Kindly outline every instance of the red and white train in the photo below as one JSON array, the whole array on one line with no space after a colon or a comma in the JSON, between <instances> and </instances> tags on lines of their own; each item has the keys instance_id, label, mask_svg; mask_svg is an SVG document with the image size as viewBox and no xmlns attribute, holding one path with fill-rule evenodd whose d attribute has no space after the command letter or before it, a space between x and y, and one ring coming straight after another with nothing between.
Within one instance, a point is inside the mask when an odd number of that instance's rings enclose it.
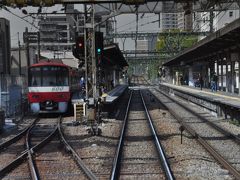
<instances>
[{"instance_id":1,"label":"red and white train","mask_svg":"<svg viewBox=\"0 0 240 180\"><path fill-rule=\"evenodd\" d=\"M31 111L34 113L64 113L67 111L73 94L79 92L79 84L80 74L77 69L74 69L62 63L62 61L46 60L48 61L42 61L38 63L34 64L29 67L28 76L28 99L30 106Z\"/></svg>"}]
</instances>

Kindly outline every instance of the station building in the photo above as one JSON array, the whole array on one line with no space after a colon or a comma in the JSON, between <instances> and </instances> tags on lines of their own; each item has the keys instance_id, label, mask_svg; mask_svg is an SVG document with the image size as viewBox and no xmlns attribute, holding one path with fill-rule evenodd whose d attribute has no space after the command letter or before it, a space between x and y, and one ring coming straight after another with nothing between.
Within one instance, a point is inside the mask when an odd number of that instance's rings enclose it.
<instances>
[{"instance_id":1,"label":"station building","mask_svg":"<svg viewBox=\"0 0 240 180\"><path fill-rule=\"evenodd\" d=\"M165 68L164 72L165 78L164 76L163 80L169 83L178 85L183 84L191 86L195 86L194 85L200 74L203 78L204 82L204 87L209 88L210 86L211 75L215 72L218 77L218 90L224 91L229 93L233 93L240 94L239 86L240 82L239 73L240 75L239 63L240 65L240 53L239 49L240 45L239 39L240 33L240 19L238 19L227 25L198 42L192 47L184 51L175 57L169 60L163 64L164 68Z\"/></svg>"}]
</instances>

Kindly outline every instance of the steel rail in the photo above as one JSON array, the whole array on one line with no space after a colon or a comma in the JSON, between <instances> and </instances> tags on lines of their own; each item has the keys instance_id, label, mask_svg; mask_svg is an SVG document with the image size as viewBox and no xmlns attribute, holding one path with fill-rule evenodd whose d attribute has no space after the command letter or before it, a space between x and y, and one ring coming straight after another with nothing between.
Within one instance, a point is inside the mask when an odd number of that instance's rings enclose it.
<instances>
[{"instance_id":1,"label":"steel rail","mask_svg":"<svg viewBox=\"0 0 240 180\"><path fill-rule=\"evenodd\" d=\"M233 175L236 179L240 179L240 172L239 172L226 160L216 151L215 151L213 147L208 143L199 135L189 126L185 123L183 121L181 117L171 109L169 109L166 105L162 103L165 108L168 109L168 110L181 125L202 145L217 161ZM156 89L157 91L173 101L174 101L173 99L164 93Z\"/></svg>"},{"instance_id":2,"label":"steel rail","mask_svg":"<svg viewBox=\"0 0 240 180\"><path fill-rule=\"evenodd\" d=\"M19 165L24 161L25 161L28 156L29 151L32 154L39 150L40 149L52 139L54 135L58 132L58 127L56 126L53 132L45 138L38 144L33 147L29 150L28 149L24 151L22 155L19 156L14 160L0 170L0 178L5 176L8 173Z\"/></svg>"},{"instance_id":3,"label":"steel rail","mask_svg":"<svg viewBox=\"0 0 240 180\"><path fill-rule=\"evenodd\" d=\"M131 90L131 92L128 102L126 110L126 113L124 117L123 126L121 132L119 141L117 149L115 155L112 168L111 173L111 180L113 180L118 179L118 175L120 166L120 161L122 153L123 144L125 131L126 130L126 126L128 118L130 106L130 104L132 97L133 92Z\"/></svg>"},{"instance_id":4,"label":"steel rail","mask_svg":"<svg viewBox=\"0 0 240 180\"><path fill-rule=\"evenodd\" d=\"M76 152L68 143L66 140L62 131L61 125L62 121L60 120L58 123L58 131L60 136L60 140L64 145L69 152L70 152L77 163L81 168L87 176L89 179L93 180L97 179L97 178L87 166L85 166L84 162L82 160Z\"/></svg>"},{"instance_id":5,"label":"steel rail","mask_svg":"<svg viewBox=\"0 0 240 180\"><path fill-rule=\"evenodd\" d=\"M165 171L165 174L168 180L173 180L175 179L171 169L168 161L163 148L159 140L153 124L152 119L150 115L146 106L146 104L142 94L141 89L140 91L141 99L144 106L145 112L148 118L148 123L149 121L150 128L152 132L156 147L157 147L160 159L161 159L162 166Z\"/></svg>"},{"instance_id":6,"label":"steel rail","mask_svg":"<svg viewBox=\"0 0 240 180\"><path fill-rule=\"evenodd\" d=\"M17 141L24 136L31 127L32 126L34 125L39 118L36 118L31 124L22 131L15 136L9 140L0 144L0 151L4 149L12 144Z\"/></svg>"},{"instance_id":7,"label":"steel rail","mask_svg":"<svg viewBox=\"0 0 240 180\"><path fill-rule=\"evenodd\" d=\"M167 98L169 98L177 104L197 117L208 124L213 127L220 132L224 134L228 137L233 139L236 143L240 144L240 137L239 137L224 129L220 127L214 123L210 121L204 117L195 112L191 109L186 106L182 103L177 101L170 97ZM155 89L156 91L161 92L160 90L156 89Z\"/></svg>"},{"instance_id":8,"label":"steel rail","mask_svg":"<svg viewBox=\"0 0 240 180\"><path fill-rule=\"evenodd\" d=\"M33 126L28 130L26 138L26 142L28 157L28 162L31 174L32 179L37 180L39 179L39 176L36 169L35 165L33 161L31 150L30 143L30 131L32 130Z\"/></svg>"},{"instance_id":9,"label":"steel rail","mask_svg":"<svg viewBox=\"0 0 240 180\"><path fill-rule=\"evenodd\" d=\"M4 177L6 173L7 174L8 173L19 165L24 161L26 160L28 154L26 153L28 152L24 152L23 154L19 156L14 160L7 165L8 166L3 167L0 171L0 178Z\"/></svg>"},{"instance_id":10,"label":"steel rail","mask_svg":"<svg viewBox=\"0 0 240 180\"><path fill-rule=\"evenodd\" d=\"M45 145L49 142L51 141L55 134L56 135L58 132L58 127L57 124L54 130L53 130L51 134L50 134L45 138L38 144L31 148L30 150L32 154L38 151L39 150ZM59 117L58 121L61 121L59 120L63 117Z\"/></svg>"}]
</instances>

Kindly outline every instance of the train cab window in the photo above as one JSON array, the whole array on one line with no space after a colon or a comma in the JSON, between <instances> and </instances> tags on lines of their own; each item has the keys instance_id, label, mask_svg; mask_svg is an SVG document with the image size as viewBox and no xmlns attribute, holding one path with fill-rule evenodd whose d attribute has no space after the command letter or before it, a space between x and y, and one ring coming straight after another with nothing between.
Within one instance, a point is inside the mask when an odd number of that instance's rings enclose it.
<instances>
[{"instance_id":1,"label":"train cab window","mask_svg":"<svg viewBox=\"0 0 240 180\"><path fill-rule=\"evenodd\" d=\"M64 67L50 66L45 66L47 67L43 67L42 72L43 86L67 86L68 84L68 69Z\"/></svg>"},{"instance_id":2,"label":"train cab window","mask_svg":"<svg viewBox=\"0 0 240 180\"><path fill-rule=\"evenodd\" d=\"M69 84L69 77L68 68L64 67L54 66L44 66L40 67L33 67L29 69L29 86L68 86Z\"/></svg>"},{"instance_id":3,"label":"train cab window","mask_svg":"<svg viewBox=\"0 0 240 180\"><path fill-rule=\"evenodd\" d=\"M34 67L30 69L29 72L29 86L40 86L41 84L41 69L38 67Z\"/></svg>"}]
</instances>

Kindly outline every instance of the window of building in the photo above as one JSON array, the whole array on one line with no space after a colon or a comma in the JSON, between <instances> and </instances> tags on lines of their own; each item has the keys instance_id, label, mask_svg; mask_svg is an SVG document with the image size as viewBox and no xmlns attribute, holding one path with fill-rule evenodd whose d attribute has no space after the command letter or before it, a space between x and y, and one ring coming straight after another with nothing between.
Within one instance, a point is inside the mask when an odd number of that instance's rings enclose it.
<instances>
[{"instance_id":1,"label":"window of building","mask_svg":"<svg viewBox=\"0 0 240 180\"><path fill-rule=\"evenodd\" d=\"M66 32L59 32L59 36L62 37L67 37L68 33Z\"/></svg>"},{"instance_id":2,"label":"window of building","mask_svg":"<svg viewBox=\"0 0 240 180\"><path fill-rule=\"evenodd\" d=\"M233 11L230 11L229 13L229 17L232 17L233 15Z\"/></svg>"},{"instance_id":3,"label":"window of building","mask_svg":"<svg viewBox=\"0 0 240 180\"><path fill-rule=\"evenodd\" d=\"M66 25L57 25L57 29L60 30L67 30L68 28L68 26Z\"/></svg>"}]
</instances>

